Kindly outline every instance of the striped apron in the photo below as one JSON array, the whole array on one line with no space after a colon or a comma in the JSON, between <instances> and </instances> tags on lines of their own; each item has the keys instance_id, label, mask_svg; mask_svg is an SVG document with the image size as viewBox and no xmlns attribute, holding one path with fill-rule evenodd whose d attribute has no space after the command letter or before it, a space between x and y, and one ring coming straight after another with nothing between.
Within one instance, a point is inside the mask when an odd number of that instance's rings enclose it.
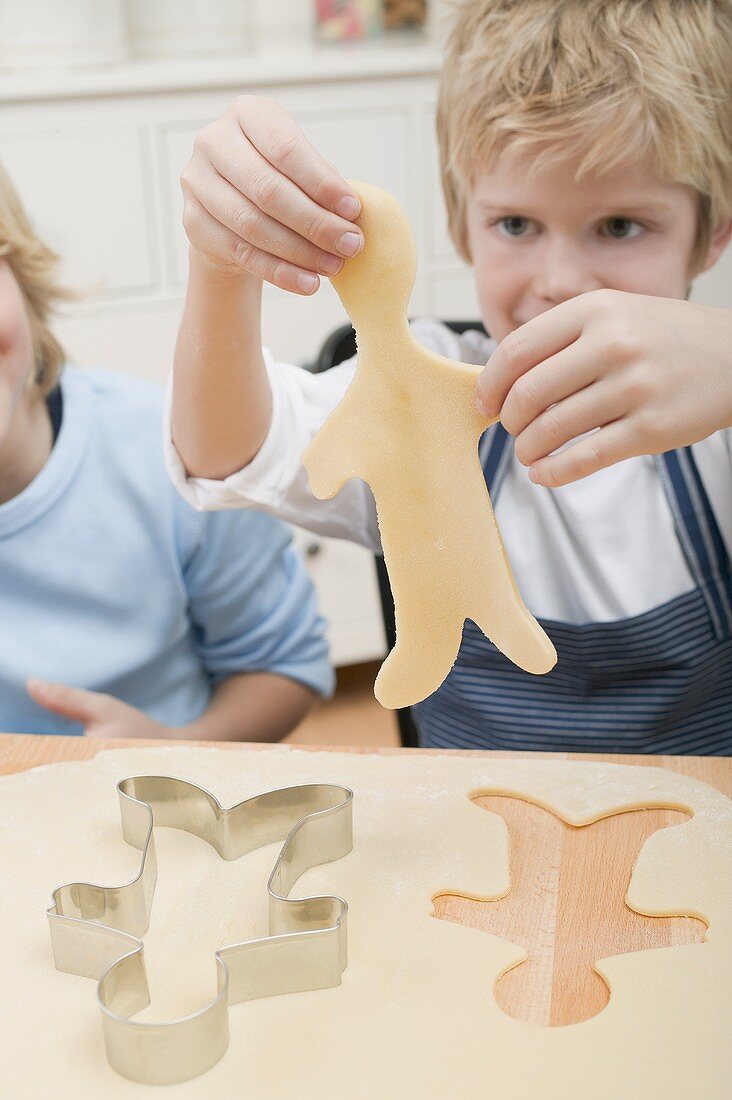
<instances>
[{"instance_id":1,"label":"striped apron","mask_svg":"<svg viewBox=\"0 0 732 1100\"><path fill-rule=\"evenodd\" d=\"M557 649L558 663L546 676L533 676L510 663L469 619L466 623L458 658L449 676L434 694L411 709L424 747L667 754L732 755L732 585L729 556L690 448L657 455L656 462L674 518L676 530L696 587L652 610L629 619L579 625L539 620ZM498 423L481 440L481 458L489 490L495 502L514 451L506 432Z\"/></svg>"}]
</instances>

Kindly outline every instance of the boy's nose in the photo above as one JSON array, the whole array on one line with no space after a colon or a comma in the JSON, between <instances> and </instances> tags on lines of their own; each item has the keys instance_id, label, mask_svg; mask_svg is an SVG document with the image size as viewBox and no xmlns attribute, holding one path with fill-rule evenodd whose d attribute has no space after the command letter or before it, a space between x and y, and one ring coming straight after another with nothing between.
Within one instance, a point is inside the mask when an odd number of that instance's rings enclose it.
<instances>
[{"instance_id":1,"label":"boy's nose","mask_svg":"<svg viewBox=\"0 0 732 1100\"><path fill-rule=\"evenodd\" d=\"M579 245L560 240L547 243L540 256L536 257L536 265L534 271L534 289L537 296L551 305L555 305L591 290L602 289L602 281L593 271L583 250Z\"/></svg>"}]
</instances>

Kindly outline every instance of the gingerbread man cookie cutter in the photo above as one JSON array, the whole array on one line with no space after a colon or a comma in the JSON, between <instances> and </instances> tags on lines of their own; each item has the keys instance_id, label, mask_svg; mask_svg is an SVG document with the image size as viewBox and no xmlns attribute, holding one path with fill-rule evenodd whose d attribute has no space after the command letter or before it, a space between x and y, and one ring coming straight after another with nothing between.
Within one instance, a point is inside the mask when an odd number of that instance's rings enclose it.
<instances>
[{"instance_id":1,"label":"gingerbread man cookie cutter","mask_svg":"<svg viewBox=\"0 0 732 1100\"><path fill-rule=\"evenodd\" d=\"M338 785L312 784L278 788L225 808L203 787L169 776L132 776L117 783L124 840L142 852L140 871L127 885L107 887L77 881L55 888L48 914L55 965L59 970L96 979L108 1061L120 1075L144 1084L177 1084L206 1072L221 1058L229 1042L228 1004L287 993L338 986L347 963L346 902L335 895L292 899L288 896L298 878L311 867L342 858L352 850L352 790ZM208 842L224 860L233 860L260 847L285 839L267 886L269 902L269 937L224 946L216 952L217 996L193 1014L163 1023L140 1023L131 1018L150 1003L142 938L148 928L157 877L154 825L185 830Z\"/></svg>"},{"instance_id":2,"label":"gingerbread man cookie cutter","mask_svg":"<svg viewBox=\"0 0 732 1100\"><path fill-rule=\"evenodd\" d=\"M523 670L536 674L547 673L557 661L555 647L523 603L504 550L478 455L478 439L493 422L479 415L474 403L474 387L480 368L444 358L420 346L409 331L407 308L416 272L416 252L409 222L396 200L382 189L351 180L363 206L359 220L366 242L360 254L346 263L332 282L356 328L358 359L355 374L347 392L302 456L315 497L332 498L349 478L360 478L369 484L374 495L385 561L395 602L397 643L381 668L375 684L376 698L387 708L405 707L426 698L443 682L457 657L465 619L472 619L498 649Z\"/></svg>"}]
</instances>

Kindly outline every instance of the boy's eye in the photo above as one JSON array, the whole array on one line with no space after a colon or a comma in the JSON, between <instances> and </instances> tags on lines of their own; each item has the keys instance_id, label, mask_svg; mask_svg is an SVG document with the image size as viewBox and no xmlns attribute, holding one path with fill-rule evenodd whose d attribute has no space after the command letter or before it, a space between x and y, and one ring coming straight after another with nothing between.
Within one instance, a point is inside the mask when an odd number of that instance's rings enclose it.
<instances>
[{"instance_id":1,"label":"boy's eye","mask_svg":"<svg viewBox=\"0 0 732 1100\"><path fill-rule=\"evenodd\" d=\"M528 235L532 225L531 221L527 218L522 216L509 216L501 219L498 223L501 229L506 235L514 237L520 237Z\"/></svg>"},{"instance_id":2,"label":"boy's eye","mask_svg":"<svg viewBox=\"0 0 732 1100\"><path fill-rule=\"evenodd\" d=\"M604 224L602 228L606 235L615 239L624 239L637 237L642 232L644 227L639 223L628 218L622 217L610 217Z\"/></svg>"}]
</instances>

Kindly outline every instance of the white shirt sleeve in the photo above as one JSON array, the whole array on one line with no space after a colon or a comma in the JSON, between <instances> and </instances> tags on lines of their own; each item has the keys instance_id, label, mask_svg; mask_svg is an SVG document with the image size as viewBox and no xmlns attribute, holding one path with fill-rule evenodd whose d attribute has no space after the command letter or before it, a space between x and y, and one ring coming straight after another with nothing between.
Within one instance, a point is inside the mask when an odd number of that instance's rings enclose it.
<instances>
[{"instance_id":1,"label":"white shirt sleeve","mask_svg":"<svg viewBox=\"0 0 732 1100\"><path fill-rule=\"evenodd\" d=\"M553 491L532 483L525 468L512 457L502 491L494 500L495 512L515 578L527 606L536 616L561 622L580 623L620 620L640 615L690 590L694 584L674 528L674 521L653 457L637 456ZM167 428L166 457L169 471L181 494L197 509L255 506L318 533L355 540L372 549L380 549L373 497L363 481L350 480L332 501L320 501L312 497L300 455L346 391L356 367L353 359L318 376L265 356L273 394L273 422L263 447L249 466L224 480L187 479ZM732 430L726 430L693 445L700 472L727 545L732 549ZM413 335L424 345L451 359L483 366L496 345L477 329L459 335L432 318L412 322Z\"/></svg>"},{"instance_id":2,"label":"white shirt sleeve","mask_svg":"<svg viewBox=\"0 0 732 1100\"><path fill-rule=\"evenodd\" d=\"M314 532L357 542L376 552L380 551L380 541L373 497L367 485L359 479L350 479L332 500L318 500L311 492L301 456L311 440L345 393L355 371L355 357L317 376L300 367L276 362L265 348L264 357L272 393L272 421L264 443L251 463L223 480L188 477L172 440L171 423L171 386L169 382L166 404L164 439L165 461L174 485L188 503L198 510L254 507Z\"/></svg>"}]
</instances>

